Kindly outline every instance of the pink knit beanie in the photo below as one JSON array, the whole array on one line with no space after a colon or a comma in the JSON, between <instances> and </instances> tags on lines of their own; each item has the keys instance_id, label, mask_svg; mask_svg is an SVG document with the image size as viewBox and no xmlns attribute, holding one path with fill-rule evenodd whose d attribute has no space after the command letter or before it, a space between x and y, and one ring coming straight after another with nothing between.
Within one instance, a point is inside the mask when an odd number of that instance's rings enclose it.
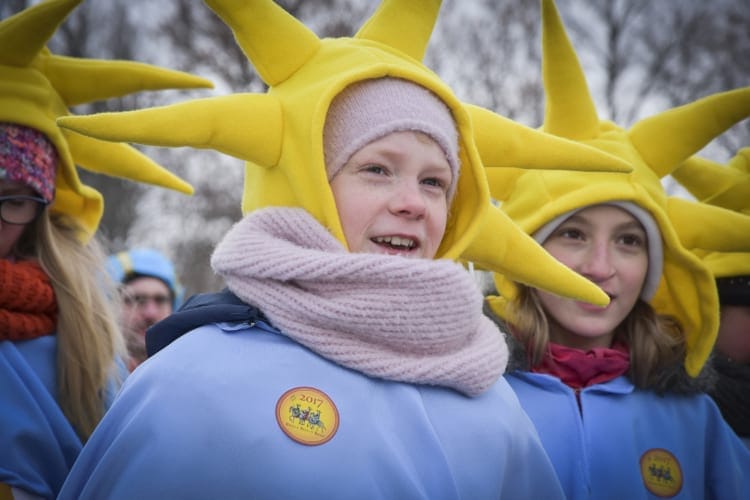
<instances>
[{"instance_id":1,"label":"pink knit beanie","mask_svg":"<svg viewBox=\"0 0 750 500\"><path fill-rule=\"evenodd\" d=\"M56 171L58 160L57 150L43 133L29 127L8 123L0 123L0 179L23 183L32 188L49 204L54 199Z\"/></svg>"},{"instance_id":2,"label":"pink knit beanie","mask_svg":"<svg viewBox=\"0 0 750 500\"><path fill-rule=\"evenodd\" d=\"M333 99L327 114L323 137L326 168L329 181L341 170L353 154L368 144L393 132L406 131L418 131L430 136L443 150L452 172L452 180L448 192L448 199L453 198L459 173L458 138L455 124L448 106L434 94L424 87L403 79L384 77L355 83L347 87Z\"/></svg>"}]
</instances>

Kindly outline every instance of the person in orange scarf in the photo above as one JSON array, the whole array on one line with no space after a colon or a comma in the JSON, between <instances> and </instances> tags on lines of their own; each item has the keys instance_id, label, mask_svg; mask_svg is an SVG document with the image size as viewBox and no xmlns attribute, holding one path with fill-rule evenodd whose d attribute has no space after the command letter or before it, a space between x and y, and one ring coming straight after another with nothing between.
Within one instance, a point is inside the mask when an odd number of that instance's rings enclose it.
<instances>
[{"instance_id":1,"label":"person in orange scarf","mask_svg":"<svg viewBox=\"0 0 750 500\"><path fill-rule=\"evenodd\" d=\"M210 82L197 77L129 61L99 61L53 55L44 45L80 0L46 0L0 22L0 147L0 381L0 498L55 498L80 450L103 415L127 370L120 360L124 350L110 299L115 294L105 284L104 256L94 236L103 212L102 194L78 180L77 164L93 171L191 192L190 186L127 145L103 143L62 131L54 120L68 114L69 106L149 89L210 86Z\"/></svg>"}]
</instances>

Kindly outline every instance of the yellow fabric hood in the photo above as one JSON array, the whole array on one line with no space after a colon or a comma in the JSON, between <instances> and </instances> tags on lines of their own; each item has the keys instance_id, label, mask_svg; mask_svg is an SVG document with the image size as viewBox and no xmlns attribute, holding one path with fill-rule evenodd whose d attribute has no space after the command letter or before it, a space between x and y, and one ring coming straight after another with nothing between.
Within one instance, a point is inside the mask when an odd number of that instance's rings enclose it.
<instances>
[{"instance_id":1,"label":"yellow fabric hood","mask_svg":"<svg viewBox=\"0 0 750 500\"><path fill-rule=\"evenodd\" d=\"M685 366L691 376L697 376L711 351L718 330L718 298L711 271L688 249L699 248L722 251L739 251L744 243L736 238L737 231L750 232L749 219L728 211L668 196L659 180L736 122L750 115L750 87L707 97L686 105L643 119L627 130L599 118L578 60L553 1L543 0L543 77L547 100L543 130L617 156L633 167L631 173L615 173L548 171L526 171L495 167L491 162L485 161L491 193L501 204L502 209L530 235L556 217L576 209L609 201L630 201L647 210L656 222L661 232L664 255L662 278L651 304L658 313L676 316L685 331L687 347ZM499 270L494 279L502 296L488 299L493 310L502 316L506 315L506 300L513 297L516 287Z\"/></svg>"},{"instance_id":2,"label":"yellow fabric hood","mask_svg":"<svg viewBox=\"0 0 750 500\"><path fill-rule=\"evenodd\" d=\"M216 150L246 161L242 213L268 206L304 207L345 245L344 236L326 175L323 147L323 129L330 102L347 86L358 81L388 76L409 80L430 90L448 105L458 128L461 172L450 212L446 234L436 256L440 258L477 260L480 264L511 272L540 287L546 287L549 275L555 277L555 291L605 304L608 299L604 293L554 260L490 203L486 181L474 141L474 131L468 112L449 88L421 62L441 5L438 0L385 0L353 37L321 38L271 0L206 0L207 5L231 27L238 43L269 89L266 93L238 93L138 111L63 118L58 122L61 126L98 139L135 142L163 146L188 146ZM537 131L506 119L496 123L507 164L536 168L555 168L560 158L571 159L585 155L597 169L630 170L621 160L591 148ZM480 251L469 251L469 244L483 227L500 227L500 236L487 243ZM555 155L538 155L539 149Z\"/></svg>"},{"instance_id":3,"label":"yellow fabric hood","mask_svg":"<svg viewBox=\"0 0 750 500\"><path fill-rule=\"evenodd\" d=\"M210 81L191 75L131 61L111 61L66 57L52 54L45 46L58 27L81 0L48 0L36 4L0 22L0 120L34 128L44 133L56 148L61 161L56 176L55 198L50 210L71 216L81 224L85 232L81 239L89 239L96 230L103 212L103 199L98 191L81 183L76 168L76 164L90 171L157 185L192 194L192 187L130 146L105 142L60 129L55 122L58 117L69 115L68 107L97 100L121 96L138 91L174 88L212 87Z\"/></svg>"},{"instance_id":4,"label":"yellow fabric hood","mask_svg":"<svg viewBox=\"0 0 750 500\"><path fill-rule=\"evenodd\" d=\"M702 203L737 212L750 218L750 147L741 149L725 166L713 161L696 156L691 157L672 172L672 176ZM745 241L746 252L717 252L699 248L693 250L699 256L717 278L750 275L750 233L737 226L734 236L739 242Z\"/></svg>"}]
</instances>

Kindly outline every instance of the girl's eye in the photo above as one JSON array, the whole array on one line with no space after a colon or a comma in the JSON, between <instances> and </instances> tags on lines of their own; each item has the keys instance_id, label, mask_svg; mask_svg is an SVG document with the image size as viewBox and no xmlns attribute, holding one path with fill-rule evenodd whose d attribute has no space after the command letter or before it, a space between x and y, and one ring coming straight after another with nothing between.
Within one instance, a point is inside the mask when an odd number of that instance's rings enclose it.
<instances>
[{"instance_id":1,"label":"girl's eye","mask_svg":"<svg viewBox=\"0 0 750 500\"><path fill-rule=\"evenodd\" d=\"M621 236L620 241L624 244L628 246L641 247L645 246L645 239L639 235L633 234L628 234Z\"/></svg>"},{"instance_id":2,"label":"girl's eye","mask_svg":"<svg viewBox=\"0 0 750 500\"><path fill-rule=\"evenodd\" d=\"M584 235L580 230L573 228L564 228L557 232L557 236L568 239L583 239Z\"/></svg>"},{"instance_id":3,"label":"girl's eye","mask_svg":"<svg viewBox=\"0 0 750 500\"><path fill-rule=\"evenodd\" d=\"M376 164L369 164L364 167L363 170L370 173L377 174L385 174L386 172L385 168L383 166Z\"/></svg>"},{"instance_id":4,"label":"girl's eye","mask_svg":"<svg viewBox=\"0 0 750 500\"><path fill-rule=\"evenodd\" d=\"M444 180L437 178L427 178L422 181L422 182L427 185L436 187L443 188L446 186L446 182Z\"/></svg>"}]
</instances>

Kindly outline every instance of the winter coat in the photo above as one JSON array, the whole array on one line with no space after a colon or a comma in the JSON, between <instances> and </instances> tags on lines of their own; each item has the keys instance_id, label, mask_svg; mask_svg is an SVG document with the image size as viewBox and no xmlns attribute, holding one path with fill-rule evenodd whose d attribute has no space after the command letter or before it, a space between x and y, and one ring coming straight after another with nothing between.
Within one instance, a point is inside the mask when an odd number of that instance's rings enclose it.
<instances>
[{"instance_id":1,"label":"winter coat","mask_svg":"<svg viewBox=\"0 0 750 500\"><path fill-rule=\"evenodd\" d=\"M505 376L538 430L542 442L553 463L568 499L622 498L630 500L639 498L728 499L750 498L750 453L724 420L714 402L706 394L682 394L671 392L660 395L654 391L635 388L626 376L582 389L577 393L554 376L515 370Z\"/></svg>"},{"instance_id":2,"label":"winter coat","mask_svg":"<svg viewBox=\"0 0 750 500\"><path fill-rule=\"evenodd\" d=\"M3 403L0 414L0 483L45 498L54 498L59 491L82 446L80 439L58 405L55 368L56 362L57 338L53 335L22 341L0 341L0 399Z\"/></svg>"},{"instance_id":3,"label":"winter coat","mask_svg":"<svg viewBox=\"0 0 750 500\"><path fill-rule=\"evenodd\" d=\"M18 341L0 341L0 399L3 403L0 413L0 494L3 487L15 488L45 499L55 498L82 447L81 440L64 414L57 401L58 394L56 369L57 335L47 335L30 340ZM105 396L105 408L108 408L127 373L124 363L120 362L116 365L118 372L110 378Z\"/></svg>"},{"instance_id":4,"label":"winter coat","mask_svg":"<svg viewBox=\"0 0 750 500\"><path fill-rule=\"evenodd\" d=\"M237 498L415 498L434 499L561 498L562 492L536 434L505 379L500 378L492 388L474 399L443 387L407 384L373 378L337 365L303 347L271 326L259 311L226 293L189 302L180 312L152 327L147 336L150 352L162 349L132 373L114 404L81 453L63 489L60 499ZM210 323L219 317L232 318L229 322Z\"/></svg>"}]
</instances>

